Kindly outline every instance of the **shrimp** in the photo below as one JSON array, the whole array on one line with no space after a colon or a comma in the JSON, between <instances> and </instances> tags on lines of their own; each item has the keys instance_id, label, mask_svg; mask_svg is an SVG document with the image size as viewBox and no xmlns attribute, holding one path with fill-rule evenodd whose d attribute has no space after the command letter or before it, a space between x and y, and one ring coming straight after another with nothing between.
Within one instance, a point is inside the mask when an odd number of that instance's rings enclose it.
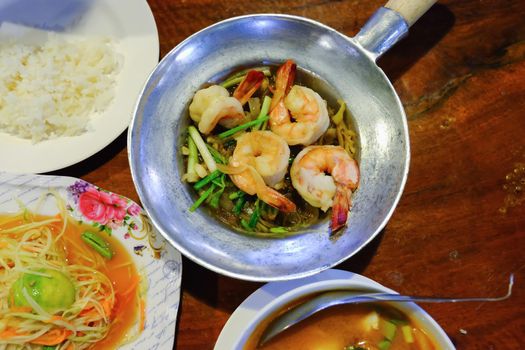
<instances>
[{"instance_id":1,"label":"shrimp","mask_svg":"<svg viewBox=\"0 0 525 350\"><path fill-rule=\"evenodd\" d=\"M246 118L244 113L243 106L259 87L264 79L264 73L253 70L249 72L238 86L231 97L227 89L218 85L213 85L207 88L199 90L196 92L189 107L189 112L191 119L198 123L199 131L204 134L208 134L219 124L227 128L231 128L243 123Z\"/></svg>"},{"instance_id":2,"label":"shrimp","mask_svg":"<svg viewBox=\"0 0 525 350\"><path fill-rule=\"evenodd\" d=\"M287 171L290 152L289 147L285 140L270 131L255 131L246 133L237 139L237 145L229 162L229 166L218 165L219 170L229 174L232 181L238 188L250 195L256 194L264 202L284 212L294 212L296 208L295 204L279 192L272 188L282 181Z\"/></svg>"},{"instance_id":3,"label":"shrimp","mask_svg":"<svg viewBox=\"0 0 525 350\"><path fill-rule=\"evenodd\" d=\"M342 227L346 224L348 215L351 205L351 198L352 192L357 188L359 180L359 169L356 161L340 146L322 145L324 146L309 146L305 148L296 156L291 167L290 174L293 187L296 189L303 199L313 206L320 208L325 211L332 206L331 230L334 232Z\"/></svg>"},{"instance_id":4,"label":"shrimp","mask_svg":"<svg viewBox=\"0 0 525 350\"><path fill-rule=\"evenodd\" d=\"M295 74L296 65L289 60L281 66L277 72L276 81L276 86L270 109L270 117L269 124L272 131L281 136L287 141L289 145L309 145L315 142L325 133L329 126L330 120L326 103L319 94L309 88L297 85L292 86Z\"/></svg>"}]
</instances>

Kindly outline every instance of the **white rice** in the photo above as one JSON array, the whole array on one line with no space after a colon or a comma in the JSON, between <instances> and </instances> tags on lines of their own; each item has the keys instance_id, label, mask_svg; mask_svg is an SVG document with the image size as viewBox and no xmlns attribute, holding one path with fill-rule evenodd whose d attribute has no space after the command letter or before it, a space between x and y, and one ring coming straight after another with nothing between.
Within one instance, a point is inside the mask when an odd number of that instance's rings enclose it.
<instances>
[{"instance_id":1,"label":"white rice","mask_svg":"<svg viewBox=\"0 0 525 350\"><path fill-rule=\"evenodd\" d=\"M114 88L116 75L119 69L119 57L113 49L113 44L109 39L95 38L76 40L67 39L56 33L50 33L37 43L17 39L7 40L0 35L0 130L36 142L57 137L79 135L87 130L90 116L105 109L114 97Z\"/></svg>"}]
</instances>

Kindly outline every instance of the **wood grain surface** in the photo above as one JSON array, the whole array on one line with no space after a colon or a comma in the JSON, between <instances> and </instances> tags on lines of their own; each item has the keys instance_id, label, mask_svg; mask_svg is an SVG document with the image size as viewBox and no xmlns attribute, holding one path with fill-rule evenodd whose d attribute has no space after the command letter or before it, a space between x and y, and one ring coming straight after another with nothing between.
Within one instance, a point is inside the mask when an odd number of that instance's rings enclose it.
<instances>
[{"instance_id":1,"label":"wood grain surface","mask_svg":"<svg viewBox=\"0 0 525 350\"><path fill-rule=\"evenodd\" d=\"M379 64L393 83L406 109L411 137L411 162L408 182L401 200L393 216L381 234L361 252L336 268L362 274L401 293L458 297L465 296L495 296L504 294L509 273L516 273L516 286L511 300L495 303L422 305L441 325L459 349L525 349L525 183L525 129L525 0L452 0L440 1L411 28L410 35L380 59ZM162 57L186 37L215 22L237 15L268 12L293 14L315 19L349 36L354 36L368 18L383 2L375 0L320 1L316 0L271 1L149 0L158 27ZM201 350L212 349L223 326L234 309L262 284L236 280L213 273L185 259L183 269L182 300L176 333L175 349ZM82 178L99 186L139 201L129 170L125 133L107 148L80 164L54 173Z\"/></svg>"}]
</instances>

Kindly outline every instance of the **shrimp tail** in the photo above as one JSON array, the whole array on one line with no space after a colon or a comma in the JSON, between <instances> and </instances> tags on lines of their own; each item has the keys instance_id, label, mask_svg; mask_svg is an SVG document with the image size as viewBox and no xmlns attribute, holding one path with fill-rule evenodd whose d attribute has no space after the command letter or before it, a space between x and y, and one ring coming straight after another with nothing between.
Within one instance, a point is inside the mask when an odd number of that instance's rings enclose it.
<instances>
[{"instance_id":1,"label":"shrimp tail","mask_svg":"<svg viewBox=\"0 0 525 350\"><path fill-rule=\"evenodd\" d=\"M241 105L244 105L253 94L255 93L262 83L265 77L261 71L254 70L250 70L241 82L237 87L233 93L233 97L240 101Z\"/></svg>"},{"instance_id":2,"label":"shrimp tail","mask_svg":"<svg viewBox=\"0 0 525 350\"><path fill-rule=\"evenodd\" d=\"M287 213L291 213L296 211L296 206L293 202L283 195L277 191L269 187L267 187L265 191L261 191L257 194L260 199L269 205L277 209L282 212Z\"/></svg>"},{"instance_id":3,"label":"shrimp tail","mask_svg":"<svg viewBox=\"0 0 525 350\"><path fill-rule=\"evenodd\" d=\"M351 196L352 192L349 187L338 186L334 197L332 210L331 225L330 227L333 234L334 233L346 225L349 211L351 206Z\"/></svg>"},{"instance_id":4,"label":"shrimp tail","mask_svg":"<svg viewBox=\"0 0 525 350\"><path fill-rule=\"evenodd\" d=\"M296 64L291 60L287 60L283 65L279 67L276 74L275 91L271 103L270 108L271 112L283 98L287 95L293 84L295 79L296 69Z\"/></svg>"},{"instance_id":5,"label":"shrimp tail","mask_svg":"<svg viewBox=\"0 0 525 350\"><path fill-rule=\"evenodd\" d=\"M283 212L287 213L296 212L296 206L293 202L277 191L270 187L266 185L261 175L257 172L255 168L251 166L247 166L247 169L250 173L255 183L255 192L260 199L269 205ZM235 181L232 177L232 179L235 184Z\"/></svg>"}]
</instances>

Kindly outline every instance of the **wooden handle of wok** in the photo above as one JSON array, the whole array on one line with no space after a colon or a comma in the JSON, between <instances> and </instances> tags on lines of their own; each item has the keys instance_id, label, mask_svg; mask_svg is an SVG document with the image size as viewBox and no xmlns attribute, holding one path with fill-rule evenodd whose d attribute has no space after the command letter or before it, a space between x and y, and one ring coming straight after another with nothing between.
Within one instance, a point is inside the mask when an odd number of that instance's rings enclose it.
<instances>
[{"instance_id":1,"label":"wooden handle of wok","mask_svg":"<svg viewBox=\"0 0 525 350\"><path fill-rule=\"evenodd\" d=\"M405 19L409 26L412 26L437 0L389 0L384 7L391 9L399 13Z\"/></svg>"}]
</instances>

